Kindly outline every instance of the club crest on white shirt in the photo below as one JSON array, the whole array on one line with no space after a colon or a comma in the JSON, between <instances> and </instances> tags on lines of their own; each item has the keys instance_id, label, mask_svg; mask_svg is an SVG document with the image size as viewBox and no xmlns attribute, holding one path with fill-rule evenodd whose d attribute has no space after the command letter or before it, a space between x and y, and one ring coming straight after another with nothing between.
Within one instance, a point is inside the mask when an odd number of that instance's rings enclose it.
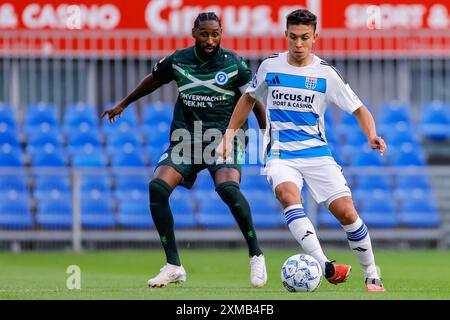
<instances>
[{"instance_id":1,"label":"club crest on white shirt","mask_svg":"<svg viewBox=\"0 0 450 320\"><path fill-rule=\"evenodd\" d=\"M314 90L317 86L317 78L315 77L306 77L305 80L305 88L312 90Z\"/></svg>"}]
</instances>

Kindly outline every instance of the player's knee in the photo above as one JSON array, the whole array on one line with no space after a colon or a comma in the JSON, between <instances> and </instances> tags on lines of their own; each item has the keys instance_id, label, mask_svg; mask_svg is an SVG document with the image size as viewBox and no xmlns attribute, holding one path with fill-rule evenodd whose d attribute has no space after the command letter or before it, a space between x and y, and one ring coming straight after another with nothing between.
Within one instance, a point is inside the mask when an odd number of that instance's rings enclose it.
<instances>
[{"instance_id":1,"label":"player's knee","mask_svg":"<svg viewBox=\"0 0 450 320\"><path fill-rule=\"evenodd\" d=\"M172 191L172 188L163 180L158 178L154 178L149 184L149 187L150 205L159 205L157 204L168 202L169 197Z\"/></svg>"},{"instance_id":2,"label":"player's knee","mask_svg":"<svg viewBox=\"0 0 450 320\"><path fill-rule=\"evenodd\" d=\"M229 207L244 206L249 206L248 203L243 195L240 190L239 183L232 181L228 181L220 184L216 187L216 191L220 197Z\"/></svg>"},{"instance_id":3,"label":"player's knee","mask_svg":"<svg viewBox=\"0 0 450 320\"><path fill-rule=\"evenodd\" d=\"M336 217L339 221L341 225L348 225L354 223L357 219L358 216L356 211L353 205L346 205L348 206L343 206L343 207L336 211L335 215Z\"/></svg>"},{"instance_id":4,"label":"player's knee","mask_svg":"<svg viewBox=\"0 0 450 320\"><path fill-rule=\"evenodd\" d=\"M280 189L282 188L276 190L276 196L279 201L282 205L283 207L287 207L291 205L299 203L300 200L297 194L287 189Z\"/></svg>"}]
</instances>

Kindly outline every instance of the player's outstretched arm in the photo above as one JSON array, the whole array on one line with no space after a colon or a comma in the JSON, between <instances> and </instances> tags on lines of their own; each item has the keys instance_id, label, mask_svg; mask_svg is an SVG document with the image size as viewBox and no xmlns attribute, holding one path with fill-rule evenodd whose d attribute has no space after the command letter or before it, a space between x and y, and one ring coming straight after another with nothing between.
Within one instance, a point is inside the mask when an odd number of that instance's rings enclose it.
<instances>
[{"instance_id":1,"label":"player's outstretched arm","mask_svg":"<svg viewBox=\"0 0 450 320\"><path fill-rule=\"evenodd\" d=\"M377 135L375 124L373 117L369 110L364 106L362 106L353 113L357 119L360 127L364 133L367 138L369 144L372 149L380 149L380 155L384 155L387 148L386 144L383 138Z\"/></svg>"},{"instance_id":2,"label":"player's outstretched arm","mask_svg":"<svg viewBox=\"0 0 450 320\"><path fill-rule=\"evenodd\" d=\"M160 87L163 83L154 79L152 73L142 80L140 84L127 96L120 102L112 108L104 111L100 117L100 122L106 114L108 116L108 120L113 124L116 120L116 116L121 117L122 113L130 104L144 96L148 95Z\"/></svg>"},{"instance_id":3,"label":"player's outstretched arm","mask_svg":"<svg viewBox=\"0 0 450 320\"><path fill-rule=\"evenodd\" d=\"M237 131L244 123L247 119L256 102L256 100L247 93L244 93L240 98L234 110L229 123L228 127L224 136L222 140L216 149L216 154L225 160L231 151L231 144L235 135Z\"/></svg>"}]
</instances>

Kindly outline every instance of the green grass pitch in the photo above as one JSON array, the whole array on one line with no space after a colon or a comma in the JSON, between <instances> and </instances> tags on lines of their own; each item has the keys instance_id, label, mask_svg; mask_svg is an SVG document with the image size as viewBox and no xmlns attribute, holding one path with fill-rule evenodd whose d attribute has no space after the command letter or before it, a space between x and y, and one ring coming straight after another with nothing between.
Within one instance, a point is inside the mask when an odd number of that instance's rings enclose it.
<instances>
[{"instance_id":1,"label":"green grass pitch","mask_svg":"<svg viewBox=\"0 0 450 320\"><path fill-rule=\"evenodd\" d=\"M324 281L315 293L288 293L282 286L280 279L280 268L288 256L298 253L294 250L265 250L269 281L264 288L251 288L249 280L249 260L244 250L201 250L183 249L180 254L188 275L188 282L160 289L151 289L146 287L147 279L156 274L164 261L162 250L116 251L94 251L77 254L61 252L50 252L0 253L0 299L105 299L212 300L246 299L255 300L281 300L296 299L300 300L349 299L450 299L450 253L445 251L376 251L377 264L380 266L387 293L369 293L365 291L362 272L355 256L348 250L326 252L328 257L336 260L341 263L350 263L353 267L352 274L346 283L335 286ZM69 275L65 271L69 265L78 265L81 270L81 290L67 290L66 282Z\"/></svg>"}]
</instances>

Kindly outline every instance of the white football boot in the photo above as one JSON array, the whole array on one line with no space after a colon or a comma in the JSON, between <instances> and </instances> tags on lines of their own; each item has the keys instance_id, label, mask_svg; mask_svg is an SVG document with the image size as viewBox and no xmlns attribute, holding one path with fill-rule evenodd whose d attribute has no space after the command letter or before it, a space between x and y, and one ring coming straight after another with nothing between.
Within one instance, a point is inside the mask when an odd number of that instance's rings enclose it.
<instances>
[{"instance_id":1,"label":"white football boot","mask_svg":"<svg viewBox=\"0 0 450 320\"><path fill-rule=\"evenodd\" d=\"M250 262L251 272L250 277L251 283L253 287L263 287L267 282L267 275L264 255L262 254L260 255L251 257Z\"/></svg>"},{"instance_id":2,"label":"white football boot","mask_svg":"<svg viewBox=\"0 0 450 320\"><path fill-rule=\"evenodd\" d=\"M186 272L183 266L178 266L167 263L160 269L160 273L154 278L148 280L148 287L156 287L161 288L166 286L171 283L178 283L186 281Z\"/></svg>"}]
</instances>

